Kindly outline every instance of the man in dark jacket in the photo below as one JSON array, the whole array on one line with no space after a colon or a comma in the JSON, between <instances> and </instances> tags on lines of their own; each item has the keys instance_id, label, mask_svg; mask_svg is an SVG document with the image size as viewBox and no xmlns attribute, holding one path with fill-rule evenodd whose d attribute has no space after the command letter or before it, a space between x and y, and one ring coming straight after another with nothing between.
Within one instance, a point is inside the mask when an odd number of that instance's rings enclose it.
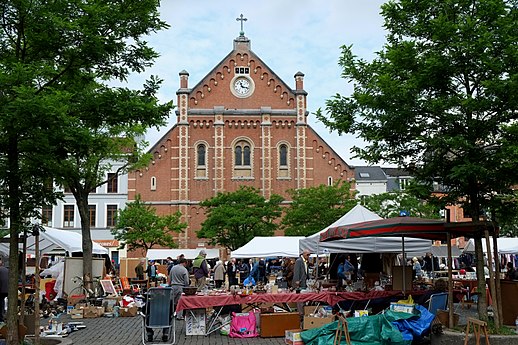
<instances>
[{"instance_id":1,"label":"man in dark jacket","mask_svg":"<svg viewBox=\"0 0 518 345\"><path fill-rule=\"evenodd\" d=\"M227 263L226 273L227 272L229 284L229 287L234 285L238 285L237 275L238 269L237 265L236 260L237 259L233 258Z\"/></svg>"},{"instance_id":2,"label":"man in dark jacket","mask_svg":"<svg viewBox=\"0 0 518 345\"><path fill-rule=\"evenodd\" d=\"M240 279L240 283L243 284L245 279L249 276L250 272L250 268L246 262L246 260L242 260L238 266L238 268L240 275L239 274Z\"/></svg>"},{"instance_id":3,"label":"man in dark jacket","mask_svg":"<svg viewBox=\"0 0 518 345\"><path fill-rule=\"evenodd\" d=\"M300 257L296 260L295 264L292 284L293 288L299 288L303 289L307 288L308 268L308 261L310 254L309 250L304 250Z\"/></svg>"},{"instance_id":4,"label":"man in dark jacket","mask_svg":"<svg viewBox=\"0 0 518 345\"><path fill-rule=\"evenodd\" d=\"M144 271L145 273L144 266L145 260L143 259L141 259L139 263L135 268L135 270L136 278L139 280L144 280Z\"/></svg>"}]
</instances>

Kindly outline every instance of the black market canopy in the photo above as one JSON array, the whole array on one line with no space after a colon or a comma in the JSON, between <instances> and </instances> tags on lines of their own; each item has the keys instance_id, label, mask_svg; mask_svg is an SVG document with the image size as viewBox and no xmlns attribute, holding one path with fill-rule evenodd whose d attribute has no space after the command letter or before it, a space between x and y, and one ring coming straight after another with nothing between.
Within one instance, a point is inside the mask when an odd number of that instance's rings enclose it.
<instances>
[{"instance_id":1,"label":"black market canopy","mask_svg":"<svg viewBox=\"0 0 518 345\"><path fill-rule=\"evenodd\" d=\"M449 223L436 219L426 219L415 217L392 217L394 218L382 219L330 228L326 231L320 234L320 240L321 242L352 238L384 236L392 236L420 238L434 240L446 240L446 234L450 234L452 238L463 236L468 237L482 237L484 232L488 230L490 235L497 232L497 228L492 222L461 222Z\"/></svg>"}]
</instances>

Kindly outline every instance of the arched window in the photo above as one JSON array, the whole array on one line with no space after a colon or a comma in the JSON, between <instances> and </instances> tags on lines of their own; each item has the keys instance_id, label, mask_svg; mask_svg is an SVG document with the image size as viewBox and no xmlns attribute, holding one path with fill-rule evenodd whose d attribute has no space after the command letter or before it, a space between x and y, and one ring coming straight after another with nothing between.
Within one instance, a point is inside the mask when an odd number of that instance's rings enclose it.
<instances>
[{"instance_id":1,"label":"arched window","mask_svg":"<svg viewBox=\"0 0 518 345\"><path fill-rule=\"evenodd\" d=\"M206 146L203 144L199 144L197 148L197 165L200 166L205 166L206 164Z\"/></svg>"},{"instance_id":2,"label":"arched window","mask_svg":"<svg viewBox=\"0 0 518 345\"><path fill-rule=\"evenodd\" d=\"M279 146L279 165L282 166L287 166L287 145L283 144Z\"/></svg>"},{"instance_id":3,"label":"arched window","mask_svg":"<svg viewBox=\"0 0 518 345\"><path fill-rule=\"evenodd\" d=\"M246 140L238 140L234 145L234 162L233 177L240 179L248 179L253 178L252 172L253 164L253 154L252 145Z\"/></svg>"},{"instance_id":4,"label":"arched window","mask_svg":"<svg viewBox=\"0 0 518 345\"><path fill-rule=\"evenodd\" d=\"M245 142L241 142L236 145L235 150L235 166L250 166L251 164L251 149L249 144Z\"/></svg>"},{"instance_id":5,"label":"arched window","mask_svg":"<svg viewBox=\"0 0 518 345\"><path fill-rule=\"evenodd\" d=\"M333 184L333 178L332 176L328 176L328 186L332 186Z\"/></svg>"},{"instance_id":6,"label":"arched window","mask_svg":"<svg viewBox=\"0 0 518 345\"><path fill-rule=\"evenodd\" d=\"M196 147L195 158L196 156L195 177L197 179L207 179L208 177L208 161L207 163L208 156L207 158L208 152L208 147L206 143L200 143L195 146Z\"/></svg>"},{"instance_id":7,"label":"arched window","mask_svg":"<svg viewBox=\"0 0 518 345\"><path fill-rule=\"evenodd\" d=\"M151 190L154 190L152 191L156 190L157 184L156 177L152 176L154 177L151 177Z\"/></svg>"}]
</instances>

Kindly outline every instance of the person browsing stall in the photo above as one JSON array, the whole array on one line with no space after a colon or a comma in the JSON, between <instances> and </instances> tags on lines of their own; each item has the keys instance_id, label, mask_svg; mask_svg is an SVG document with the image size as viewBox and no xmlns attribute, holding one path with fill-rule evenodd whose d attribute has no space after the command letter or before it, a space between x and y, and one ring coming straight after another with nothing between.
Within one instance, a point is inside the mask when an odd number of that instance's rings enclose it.
<instances>
[{"instance_id":1,"label":"person browsing stall","mask_svg":"<svg viewBox=\"0 0 518 345\"><path fill-rule=\"evenodd\" d=\"M195 285L199 290L205 287L206 283L206 279L209 275L209 270L206 259L207 254L205 250L201 250L198 255L193 262L193 272L195 280Z\"/></svg>"},{"instance_id":2,"label":"person browsing stall","mask_svg":"<svg viewBox=\"0 0 518 345\"><path fill-rule=\"evenodd\" d=\"M174 303L174 309L176 309L176 306L181 296L183 291L183 287L187 287L190 286L189 272L186 267L187 265L187 260L184 258L179 258L177 265L173 266L170 272L169 277L169 284L172 288ZM181 320L183 316L177 315L177 319Z\"/></svg>"},{"instance_id":3,"label":"person browsing stall","mask_svg":"<svg viewBox=\"0 0 518 345\"><path fill-rule=\"evenodd\" d=\"M222 261L220 260L219 259L214 269L214 275L215 287L219 289L220 288L221 288L225 280L225 273L226 275L225 267Z\"/></svg>"},{"instance_id":4,"label":"person browsing stall","mask_svg":"<svg viewBox=\"0 0 518 345\"><path fill-rule=\"evenodd\" d=\"M135 268L135 270L136 278L139 280L144 280L144 271L145 273L144 266L145 260L143 259L141 259L139 263Z\"/></svg>"},{"instance_id":5,"label":"person browsing stall","mask_svg":"<svg viewBox=\"0 0 518 345\"><path fill-rule=\"evenodd\" d=\"M293 288L300 288L304 289L307 288L308 268L308 261L310 254L309 250L304 250L300 257L296 260L294 268L293 279L292 284Z\"/></svg>"}]
</instances>

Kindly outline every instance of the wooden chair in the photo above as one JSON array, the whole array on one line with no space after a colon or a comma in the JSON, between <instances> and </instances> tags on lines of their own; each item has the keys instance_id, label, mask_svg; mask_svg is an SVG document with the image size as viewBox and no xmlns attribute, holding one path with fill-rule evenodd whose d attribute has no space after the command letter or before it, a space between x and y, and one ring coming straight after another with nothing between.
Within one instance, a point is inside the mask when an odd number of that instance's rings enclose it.
<instances>
[{"instance_id":1,"label":"wooden chair","mask_svg":"<svg viewBox=\"0 0 518 345\"><path fill-rule=\"evenodd\" d=\"M464 345L468 344L470 329L471 326L473 326L473 331L475 338L476 342L476 345L480 345L480 337L481 331L483 331L485 336L486 344L490 345L487 328L487 323L483 321L476 319L472 318L468 318L468 322L466 328L465 338Z\"/></svg>"},{"instance_id":2,"label":"wooden chair","mask_svg":"<svg viewBox=\"0 0 518 345\"><path fill-rule=\"evenodd\" d=\"M348 327L348 323L346 319L342 316L338 316L338 323L337 328L334 339L334 344L332 345L340 345L341 340L342 336L345 336L346 344L351 345L350 335L349 334Z\"/></svg>"}]
</instances>

